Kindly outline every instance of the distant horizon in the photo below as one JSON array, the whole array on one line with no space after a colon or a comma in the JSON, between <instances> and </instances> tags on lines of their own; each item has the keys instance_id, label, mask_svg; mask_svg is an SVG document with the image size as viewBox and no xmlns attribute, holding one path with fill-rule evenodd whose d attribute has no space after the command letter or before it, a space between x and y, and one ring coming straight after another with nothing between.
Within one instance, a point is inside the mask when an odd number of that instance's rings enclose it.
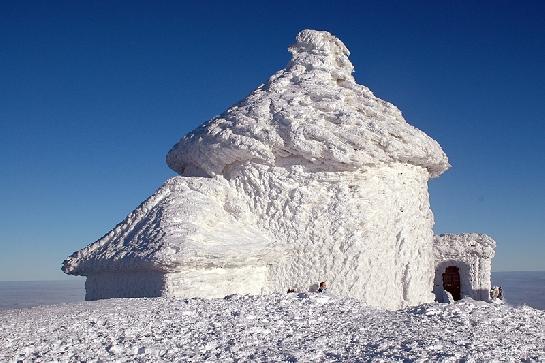
<instances>
[{"instance_id":1,"label":"distant horizon","mask_svg":"<svg viewBox=\"0 0 545 363\"><path fill-rule=\"evenodd\" d=\"M58 281L82 280L86 278L86 276L67 275L66 276L65 278L54 279L32 280L0 280L0 282L36 282L49 281L53 282ZM492 270L492 274L497 273L504 273L509 272L507 273L528 272L536 272L545 273L545 270L524 270L502 271L496 271Z\"/></svg>"}]
</instances>

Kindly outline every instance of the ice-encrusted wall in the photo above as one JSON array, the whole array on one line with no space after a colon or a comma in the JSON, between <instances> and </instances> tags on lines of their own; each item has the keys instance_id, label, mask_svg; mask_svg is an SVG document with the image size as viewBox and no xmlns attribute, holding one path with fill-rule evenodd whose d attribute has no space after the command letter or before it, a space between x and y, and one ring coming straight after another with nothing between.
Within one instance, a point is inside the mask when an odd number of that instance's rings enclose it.
<instances>
[{"instance_id":1,"label":"ice-encrusted wall","mask_svg":"<svg viewBox=\"0 0 545 363\"><path fill-rule=\"evenodd\" d=\"M164 273L155 271L119 271L117 272L110 272L90 273L86 275L85 288L86 291L85 298L88 301L111 298L149 297L157 297L167 294L166 285L166 276Z\"/></svg>"},{"instance_id":2,"label":"ice-encrusted wall","mask_svg":"<svg viewBox=\"0 0 545 363\"><path fill-rule=\"evenodd\" d=\"M250 164L236 171L231 180L239 191L249 197L252 212L258 217L260 226L275 237L276 246L285 252L284 258L269 266L268 291L285 291L292 286L307 291L312 284L326 280L333 293L356 298L375 306L397 308L433 300L430 289L432 276L433 257L431 247L433 216L429 207L427 187L428 171L421 167L403 164L395 164L361 171L331 172L307 172L299 164L289 168Z\"/></svg>"},{"instance_id":3,"label":"ice-encrusted wall","mask_svg":"<svg viewBox=\"0 0 545 363\"><path fill-rule=\"evenodd\" d=\"M168 295L185 296L220 297L232 293L249 293L284 292L292 286L306 291L311 285L327 279L332 292L360 299L372 305L393 308L429 301L433 259L431 247L433 216L429 207L427 187L428 171L422 167L398 164L361 171L331 172L307 172L302 166L280 167L249 163L232 170L229 181L223 178L172 178L113 231L100 241L77 253L78 259L69 259L64 268L66 272L81 272L87 275L87 300L95 300L100 298Z\"/></svg>"},{"instance_id":4,"label":"ice-encrusted wall","mask_svg":"<svg viewBox=\"0 0 545 363\"><path fill-rule=\"evenodd\" d=\"M166 291L165 295L183 297L192 297L221 298L231 294L246 294L257 295L270 292L267 288L268 284L268 272L267 263L250 263L246 266L228 266L224 267L185 269L179 272L174 272L166 274Z\"/></svg>"},{"instance_id":5,"label":"ice-encrusted wall","mask_svg":"<svg viewBox=\"0 0 545 363\"><path fill-rule=\"evenodd\" d=\"M434 284L434 293L438 302L444 302L443 284L442 275L448 266L455 266L459 268L461 293L462 297L470 297L476 300L489 300L489 294L491 286L491 261L495 253L495 249L496 243L491 237L485 234L475 233L464 233L462 234L443 234L434 236L435 275Z\"/></svg>"},{"instance_id":6,"label":"ice-encrusted wall","mask_svg":"<svg viewBox=\"0 0 545 363\"><path fill-rule=\"evenodd\" d=\"M394 308L431 301L434 258L432 248L433 215L429 206L427 180L438 176L450 167L446 156L437 142L405 121L397 107L378 98L366 87L356 84L346 46L328 32L303 30L289 49L293 57L287 67L274 75L242 101L185 136L167 153L167 164L181 175L169 180L104 238L75 253L64 262L63 270L68 273L90 276L90 297L113 297L117 291L125 295L223 296L230 293L264 293L296 287L306 291L310 286L326 279L333 293L356 298L378 307ZM135 273L162 274L160 286L148 286L149 295L127 285ZM108 288L100 291L101 280Z\"/></svg>"}]
</instances>

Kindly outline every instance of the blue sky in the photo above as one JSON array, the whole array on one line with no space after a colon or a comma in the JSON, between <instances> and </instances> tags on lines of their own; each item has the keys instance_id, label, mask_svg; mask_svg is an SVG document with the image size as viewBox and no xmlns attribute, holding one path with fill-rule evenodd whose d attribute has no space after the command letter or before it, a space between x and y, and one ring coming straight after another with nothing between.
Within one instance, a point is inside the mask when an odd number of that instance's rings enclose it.
<instances>
[{"instance_id":1,"label":"blue sky","mask_svg":"<svg viewBox=\"0 0 545 363\"><path fill-rule=\"evenodd\" d=\"M241 99L289 61L287 47L301 28L328 30L342 39L351 51L357 81L370 87L376 95L399 106L408 121L440 142L454 167L440 178L430 181L430 197L436 220L435 232L483 231L492 235L498 242L494 270L545 270L545 5L541 2L393 2L325 1L223 2L20 1L1 1L0 6L0 163L2 170L0 181L0 280L64 279L59 265L67 255L102 236L174 173L164 164L165 153L184 134Z\"/></svg>"}]
</instances>

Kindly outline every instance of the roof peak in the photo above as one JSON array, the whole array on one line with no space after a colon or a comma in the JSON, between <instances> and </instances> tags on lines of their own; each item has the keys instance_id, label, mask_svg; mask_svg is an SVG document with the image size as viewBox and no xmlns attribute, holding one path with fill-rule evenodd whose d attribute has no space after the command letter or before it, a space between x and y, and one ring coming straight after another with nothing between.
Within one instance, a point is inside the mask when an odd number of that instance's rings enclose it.
<instances>
[{"instance_id":1,"label":"roof peak","mask_svg":"<svg viewBox=\"0 0 545 363\"><path fill-rule=\"evenodd\" d=\"M349 75L353 72L354 68L348 57L350 53L348 49L341 40L326 31L322 31L306 29L299 32L296 38L296 42L288 48L289 52L293 55L289 66L293 67L298 65L302 65L311 70L320 69L328 71L340 71L345 74Z\"/></svg>"},{"instance_id":2,"label":"roof peak","mask_svg":"<svg viewBox=\"0 0 545 363\"><path fill-rule=\"evenodd\" d=\"M330 54L336 55L340 53L349 57L350 53L348 49L342 41L327 31L321 31L309 29L306 29L299 32L296 37L296 42L289 49L292 54L295 52L308 52Z\"/></svg>"}]
</instances>

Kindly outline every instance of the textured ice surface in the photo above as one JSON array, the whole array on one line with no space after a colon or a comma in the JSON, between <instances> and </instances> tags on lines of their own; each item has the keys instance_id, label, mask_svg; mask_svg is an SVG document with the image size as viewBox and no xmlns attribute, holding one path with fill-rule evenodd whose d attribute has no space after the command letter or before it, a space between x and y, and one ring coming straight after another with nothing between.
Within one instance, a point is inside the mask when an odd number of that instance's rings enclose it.
<instances>
[{"instance_id":1,"label":"textured ice surface","mask_svg":"<svg viewBox=\"0 0 545 363\"><path fill-rule=\"evenodd\" d=\"M268 246L270 238L255 226L255 218L252 214L243 212L235 191L231 192L228 182L222 178L193 178L173 177L110 232L98 241L75 253L64 263L63 271L73 274L88 274L106 272L151 270L161 272L171 271L181 268L185 269L240 266L248 264L257 259L267 261L272 251Z\"/></svg>"},{"instance_id":2,"label":"textured ice surface","mask_svg":"<svg viewBox=\"0 0 545 363\"><path fill-rule=\"evenodd\" d=\"M342 42L327 32L304 30L297 36L296 43L289 48L293 58L286 68L278 72L241 102L186 136L168 153L167 162L172 169L183 175L209 175L224 174L234 165L249 161L264 163L269 165L300 164L309 168L329 171L350 170L399 162L426 167L432 176L441 175L449 166L447 158L437 142L405 121L400 111L393 105L374 96L369 89L356 83L352 75L353 67L348 58L349 52Z\"/></svg>"},{"instance_id":3,"label":"textured ice surface","mask_svg":"<svg viewBox=\"0 0 545 363\"><path fill-rule=\"evenodd\" d=\"M255 293L282 292L293 287L308 289L320 281L328 281L333 293L357 298L374 306L397 308L433 301L432 286L434 258L432 248L433 215L430 209L427 184L430 177L438 176L448 168L448 161L437 142L406 122L396 107L375 97L368 89L355 83L346 47L330 33L306 30L298 34L296 43L289 48L293 58L286 69L280 71L240 103L183 138L167 155L167 164L183 176L171 179L105 237L71 256L64 264L64 272L89 276L86 298L172 295L210 297L230 293Z\"/></svg>"},{"instance_id":4,"label":"textured ice surface","mask_svg":"<svg viewBox=\"0 0 545 363\"><path fill-rule=\"evenodd\" d=\"M474 256L484 258L492 258L495 254L496 242L488 235L480 233L464 233L460 234L442 234L434 236L434 250L437 258L445 258L463 256Z\"/></svg>"},{"instance_id":5,"label":"textured ice surface","mask_svg":"<svg viewBox=\"0 0 545 363\"><path fill-rule=\"evenodd\" d=\"M226 299L115 299L52 307L40 307L27 310L0 311L0 361L84 361L88 362L109 361L184 361L269 361L307 362L370 361L537 361L545 359L545 312L525 307L519 308L466 300L453 304L427 304L395 312L371 308L355 300L331 297L321 294L286 294L256 297L244 296L232 296Z\"/></svg>"},{"instance_id":6,"label":"textured ice surface","mask_svg":"<svg viewBox=\"0 0 545 363\"><path fill-rule=\"evenodd\" d=\"M235 292L240 293L282 292L291 287L307 289L317 282L327 280L334 293L355 297L372 305L394 308L432 301L431 287L433 275L432 234L433 216L429 208L427 186L428 172L422 167L400 164L357 171L309 173L298 167L287 168L256 164L251 164L237 170L229 180L222 177L210 178L176 177L170 180L112 231L103 238L71 256L65 263L64 271L88 276L87 299L168 295L213 297ZM175 273L165 277L160 273Z\"/></svg>"},{"instance_id":7,"label":"textured ice surface","mask_svg":"<svg viewBox=\"0 0 545 363\"><path fill-rule=\"evenodd\" d=\"M168 295L185 296L217 297L234 292L259 294L264 290L267 272L265 265L281 258L282 252L273 248L273 240L266 230L257 228L255 215L248 212L248 208L224 178L186 178L177 176L170 179L114 229L98 241L75 253L64 262L63 270L68 273L86 275L86 300L114 297L135 297ZM165 276L168 271L176 273Z\"/></svg>"},{"instance_id":8,"label":"textured ice surface","mask_svg":"<svg viewBox=\"0 0 545 363\"><path fill-rule=\"evenodd\" d=\"M259 218L259 227L269 230L282 250L286 251L287 256L270 266L270 277L268 291L285 291L291 287L307 289L317 282L327 280L333 293L357 298L371 305L393 308L433 301L431 288L433 274L432 235L433 216L429 207L427 184L428 174L425 168L404 164L397 164L351 172L316 172L310 173L299 167L288 168L253 165L241 169L230 181L250 198L252 209Z\"/></svg>"}]
</instances>

